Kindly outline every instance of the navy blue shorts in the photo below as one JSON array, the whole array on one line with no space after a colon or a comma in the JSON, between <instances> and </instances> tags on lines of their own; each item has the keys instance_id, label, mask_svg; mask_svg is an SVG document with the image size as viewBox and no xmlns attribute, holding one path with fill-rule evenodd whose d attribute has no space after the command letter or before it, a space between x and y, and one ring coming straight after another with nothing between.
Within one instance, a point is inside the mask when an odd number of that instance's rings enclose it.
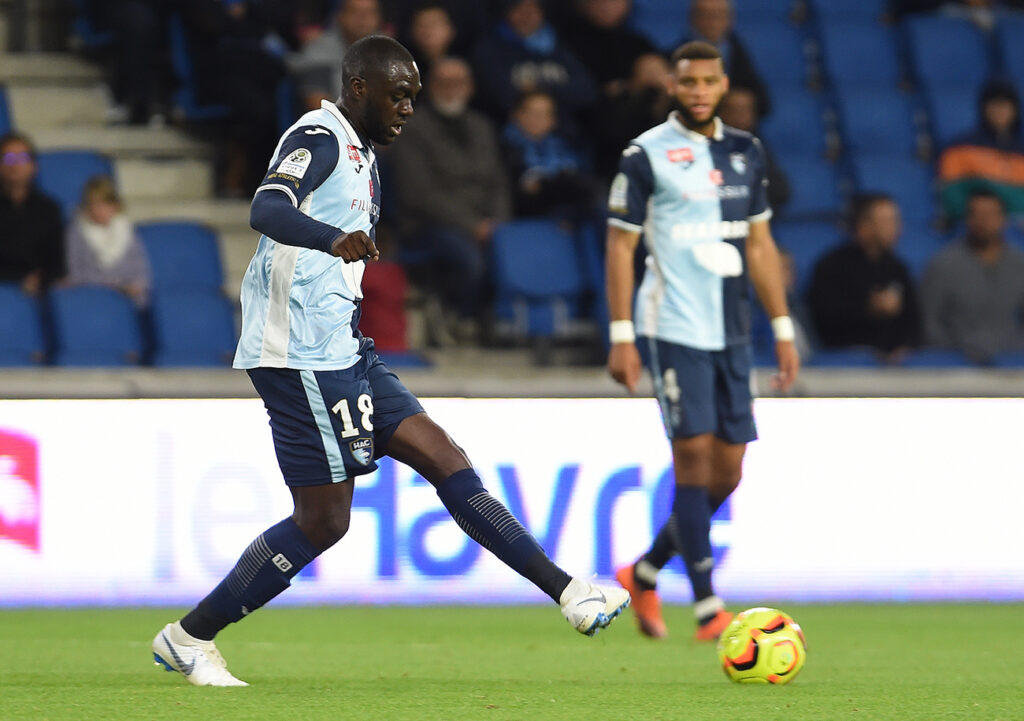
<instances>
[{"instance_id":1,"label":"navy blue shorts","mask_svg":"<svg viewBox=\"0 0 1024 721\"><path fill-rule=\"evenodd\" d=\"M424 411L418 400L371 349L353 366L344 370L321 371L280 368L255 368L247 371L268 412L277 458L286 483L290 486L309 486L339 482L374 471L377 467L375 460L383 455L388 442L403 419Z\"/></svg>"},{"instance_id":2,"label":"navy blue shorts","mask_svg":"<svg viewBox=\"0 0 1024 721\"><path fill-rule=\"evenodd\" d=\"M746 344L729 346L720 351L706 351L652 338L638 337L636 342L642 358L652 377L669 438L689 438L710 432L729 443L747 443L758 438L752 410L751 375L752 360L750 347Z\"/></svg>"}]
</instances>

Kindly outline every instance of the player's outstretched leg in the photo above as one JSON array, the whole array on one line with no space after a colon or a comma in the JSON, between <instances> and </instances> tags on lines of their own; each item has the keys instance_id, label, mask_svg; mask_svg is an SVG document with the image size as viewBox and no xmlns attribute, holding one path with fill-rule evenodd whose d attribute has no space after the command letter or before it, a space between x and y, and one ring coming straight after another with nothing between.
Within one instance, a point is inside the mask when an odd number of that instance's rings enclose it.
<instances>
[{"instance_id":1,"label":"player's outstretched leg","mask_svg":"<svg viewBox=\"0 0 1024 721\"><path fill-rule=\"evenodd\" d=\"M514 570L532 582L559 604L567 621L580 633L591 636L610 624L630 602L629 594L619 588L597 586L582 580L573 578L551 561L534 538L502 503L488 493L472 468L459 471L435 486L438 495L453 518L466 533Z\"/></svg>"},{"instance_id":2,"label":"player's outstretched leg","mask_svg":"<svg viewBox=\"0 0 1024 721\"><path fill-rule=\"evenodd\" d=\"M265 604L289 587L292 578L321 552L308 539L293 519L289 517L268 529L252 542L231 571L217 587L180 621L167 625L153 640L154 661L169 671L177 671L195 685L230 686L247 685L230 674L222 657L213 642L215 635L230 623L236 622Z\"/></svg>"}]
</instances>

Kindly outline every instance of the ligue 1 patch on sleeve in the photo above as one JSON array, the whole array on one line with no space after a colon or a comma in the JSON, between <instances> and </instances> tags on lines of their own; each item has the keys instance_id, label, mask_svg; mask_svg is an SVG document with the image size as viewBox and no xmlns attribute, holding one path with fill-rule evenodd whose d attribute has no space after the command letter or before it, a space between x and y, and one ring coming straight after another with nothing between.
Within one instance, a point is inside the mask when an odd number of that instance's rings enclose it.
<instances>
[{"instance_id":1,"label":"ligue 1 patch on sleeve","mask_svg":"<svg viewBox=\"0 0 1024 721\"><path fill-rule=\"evenodd\" d=\"M307 149L303 148L299 148L286 156L275 170L279 173L292 176L299 179L303 178L310 165L312 158L312 153Z\"/></svg>"},{"instance_id":2,"label":"ligue 1 patch on sleeve","mask_svg":"<svg viewBox=\"0 0 1024 721\"><path fill-rule=\"evenodd\" d=\"M628 203L627 199L629 186L629 181L627 176L620 171L614 178L610 188L608 203L609 211L624 214L628 212Z\"/></svg>"}]
</instances>

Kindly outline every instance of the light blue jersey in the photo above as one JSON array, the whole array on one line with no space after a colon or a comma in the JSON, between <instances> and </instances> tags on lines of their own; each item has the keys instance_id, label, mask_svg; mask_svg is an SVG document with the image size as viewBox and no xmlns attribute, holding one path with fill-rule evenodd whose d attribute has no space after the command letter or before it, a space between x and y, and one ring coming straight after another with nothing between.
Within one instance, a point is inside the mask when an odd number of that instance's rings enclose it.
<instances>
[{"instance_id":1,"label":"light blue jersey","mask_svg":"<svg viewBox=\"0 0 1024 721\"><path fill-rule=\"evenodd\" d=\"M242 328L233 366L242 369L261 367L325 370L347 368L358 362L361 337L357 329L364 261L348 263L323 251L283 244L263 234L243 279L241 292ZM374 152L332 102L323 101L321 109L304 114L280 139L267 174L256 193L280 191L307 216L345 232L363 230L372 237L379 214L379 183Z\"/></svg>"},{"instance_id":2,"label":"light blue jersey","mask_svg":"<svg viewBox=\"0 0 1024 721\"><path fill-rule=\"evenodd\" d=\"M725 126L716 118L713 137L709 138L688 129L674 116L634 139L624 152L609 197L609 225L643 233L648 252L647 267L637 295L634 319L637 334L703 350L720 350L729 345L746 342L749 337L749 285L744 257L750 222L770 219L764 151L758 140L748 133Z\"/></svg>"}]
</instances>

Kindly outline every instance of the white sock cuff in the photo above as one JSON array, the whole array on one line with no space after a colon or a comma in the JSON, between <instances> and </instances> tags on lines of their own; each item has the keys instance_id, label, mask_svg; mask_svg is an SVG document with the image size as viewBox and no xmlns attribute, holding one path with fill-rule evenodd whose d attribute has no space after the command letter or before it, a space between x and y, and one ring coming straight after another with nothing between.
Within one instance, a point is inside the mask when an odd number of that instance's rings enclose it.
<instances>
[{"instance_id":1,"label":"white sock cuff","mask_svg":"<svg viewBox=\"0 0 1024 721\"><path fill-rule=\"evenodd\" d=\"M710 616L725 608L724 603L717 595L713 595L698 601L694 605L694 611L695 617L699 619Z\"/></svg>"},{"instance_id":2,"label":"white sock cuff","mask_svg":"<svg viewBox=\"0 0 1024 721\"><path fill-rule=\"evenodd\" d=\"M634 575L640 580L652 586L656 584L658 574L660 570L644 559L642 558L634 565Z\"/></svg>"}]
</instances>

